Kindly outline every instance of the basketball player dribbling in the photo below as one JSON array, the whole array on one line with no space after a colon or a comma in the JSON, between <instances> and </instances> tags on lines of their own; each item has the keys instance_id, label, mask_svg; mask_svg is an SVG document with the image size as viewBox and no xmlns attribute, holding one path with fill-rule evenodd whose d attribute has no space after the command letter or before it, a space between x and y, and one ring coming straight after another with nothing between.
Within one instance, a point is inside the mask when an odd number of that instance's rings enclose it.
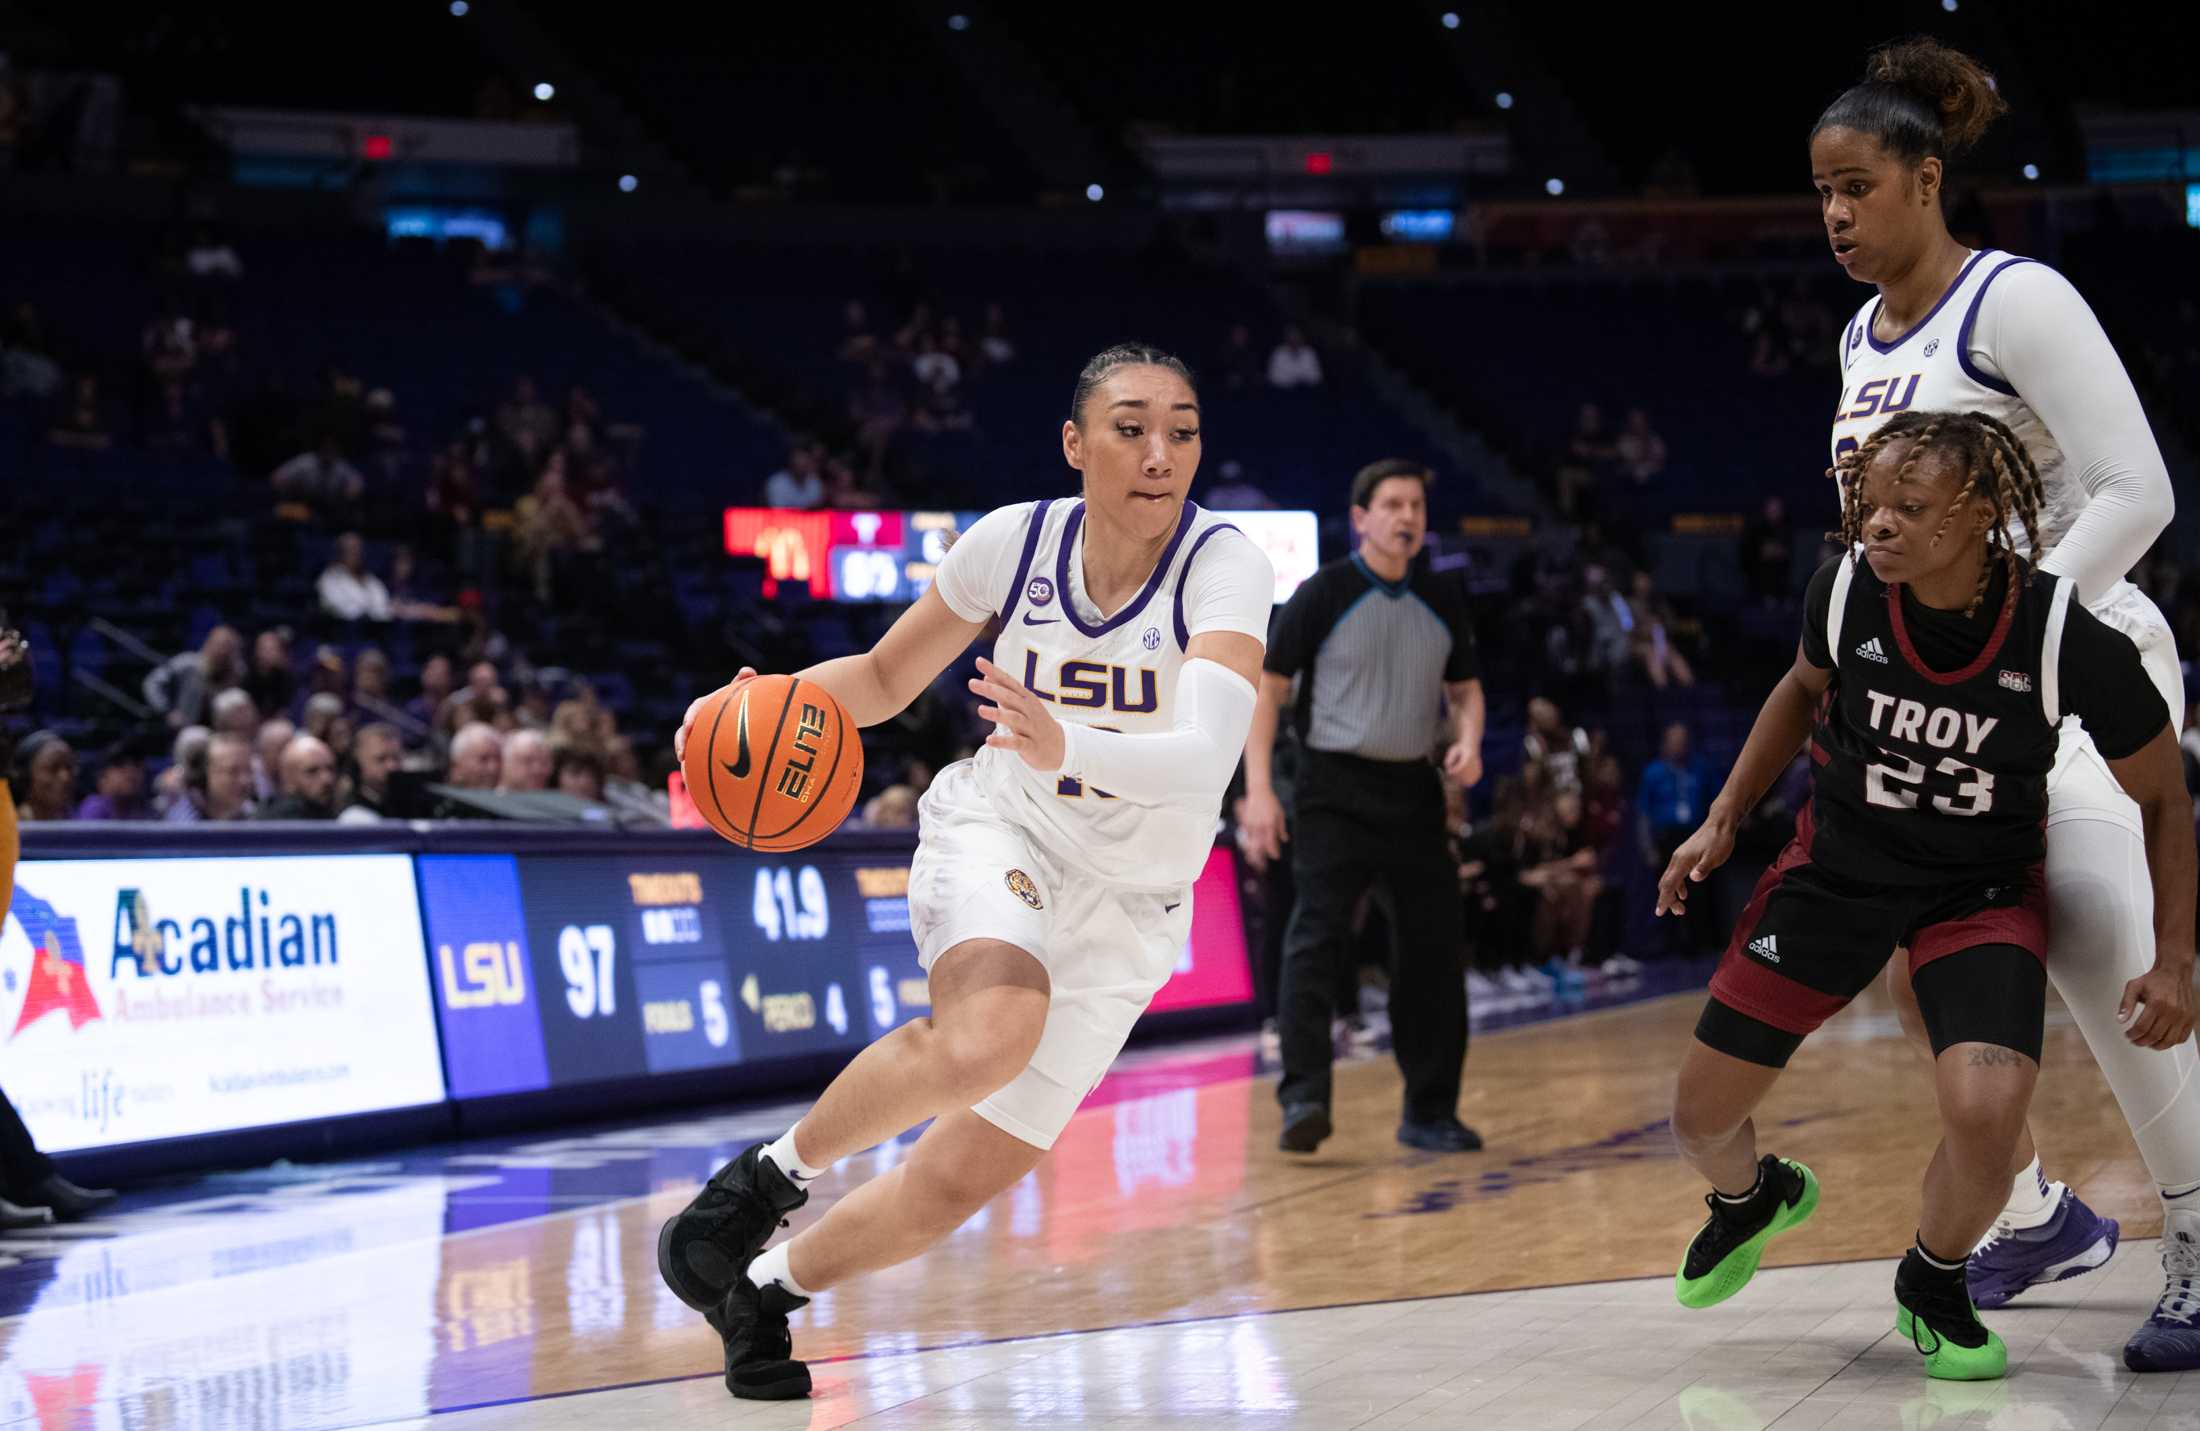
<instances>
[{"instance_id":1,"label":"basketball player dribbling","mask_svg":"<svg viewBox=\"0 0 2200 1431\"><path fill-rule=\"evenodd\" d=\"M1995 251L1974 252L1950 235L1941 207L1946 168L2006 107L1987 73L1969 57L1924 39L1875 51L1863 82L1842 93L1820 116L1809 140L1812 171L1833 253L1850 277L1878 289L1842 334L1842 392L1831 435L1837 462L1904 410L1985 411L2012 428L2037 463L2044 488L2038 527L2015 535L2043 571L2070 579L2086 609L2133 640L2175 723L2185 713L2181 670L2167 621L2125 576L2167 525L2175 501L2166 468L2130 380L2094 315L2067 279L2038 262ZM2049 784L2046 884L2052 918L2047 970L2111 1087L2162 1198L2165 1289L2148 1321L2128 1339L2124 1359L2135 1371L2200 1369L2200 1048L2190 1038L2167 1052L2142 1047L2118 1012L2137 1004L2190 1003L2193 951L2157 964L2139 813L2112 778L2081 721L2066 720ZM2119 1229L2044 1174L2028 1128L2020 1142L2007 1203L1969 1267L1978 1306L1997 1307L2029 1287L2093 1270L2112 1254ZM1889 966L1888 983L1913 1042L1926 1041L1903 960Z\"/></svg>"},{"instance_id":2,"label":"basketball player dribbling","mask_svg":"<svg viewBox=\"0 0 2200 1431\"><path fill-rule=\"evenodd\" d=\"M1681 1303L1704 1308L1734 1295L1753 1275L1765 1245L1812 1214L1819 1186L1807 1167L1758 1151L1751 1114L1802 1040L1870 984L1900 947L1932 1053L1943 1138L1926 1173L1916 1239L1896 1273L1897 1330L1915 1343L1932 1378L1974 1380L2004 1375L2007 1349L1980 1321L1966 1286L1969 1255L1999 1214L2038 1070L2043 1037L2047 950L2046 815L2064 715L2081 718L2144 831L2141 875L2152 877L2154 968L2176 973L2192 965L2196 855L2175 724L2134 643L2073 600L2074 582L2036 571L2017 551L2017 531L2040 531L2043 496L2040 472L2009 428L1985 413L1902 412L1840 461L1843 551L1812 578L1797 659L1762 708L1723 792L1660 879L1659 914L1683 912L1688 889L1731 856L1735 828L1808 736L1814 779L1793 840L1761 879L1722 959L1679 1079L1672 1125L1682 1154L1711 1181L1710 1216L1691 1242L1675 1283ZM2154 1058L2192 1037L2191 1001L2133 987L2120 997L2131 1038Z\"/></svg>"},{"instance_id":3,"label":"basketball player dribbling","mask_svg":"<svg viewBox=\"0 0 2200 1431\"><path fill-rule=\"evenodd\" d=\"M1190 929L1192 893L1251 722L1273 593L1272 566L1251 539L1186 500L1202 452L1198 398L1184 364L1154 348L1126 345L1098 354L1081 372L1061 437L1066 462L1083 475L1082 496L1006 506L983 517L950 548L930 588L867 653L826 662L799 673L831 692L858 726L876 725L905 708L995 619L1000 632L972 687L995 730L975 758L945 767L924 796L910 884L911 927L931 986L932 1011L864 1049L785 1136L750 1148L719 1171L659 1236L660 1274L724 1339L727 1388L737 1397L780 1400L809 1394L810 1372L793 1354L788 1315L816 1293L923 1253L1033 1168L1107 1069L1147 1004L1172 972ZM843 1197L813 1227L765 1252L764 1244L826 1167L933 1119L904 1161ZM695 708L677 737L683 754Z\"/></svg>"}]
</instances>

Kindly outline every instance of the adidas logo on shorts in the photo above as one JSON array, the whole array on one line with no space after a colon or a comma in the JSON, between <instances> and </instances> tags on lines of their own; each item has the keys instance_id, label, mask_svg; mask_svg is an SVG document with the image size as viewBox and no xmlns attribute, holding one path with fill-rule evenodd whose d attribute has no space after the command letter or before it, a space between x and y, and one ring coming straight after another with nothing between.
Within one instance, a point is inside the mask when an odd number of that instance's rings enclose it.
<instances>
[{"instance_id":1,"label":"adidas logo on shorts","mask_svg":"<svg viewBox=\"0 0 2200 1431\"><path fill-rule=\"evenodd\" d=\"M1880 639L1876 636L1856 648L1856 655L1882 664L1889 664L1889 659L1883 649Z\"/></svg>"},{"instance_id":2,"label":"adidas logo on shorts","mask_svg":"<svg viewBox=\"0 0 2200 1431\"><path fill-rule=\"evenodd\" d=\"M1775 935L1766 935L1751 942L1747 947L1750 952L1759 956L1768 962L1776 964L1780 962Z\"/></svg>"}]
</instances>

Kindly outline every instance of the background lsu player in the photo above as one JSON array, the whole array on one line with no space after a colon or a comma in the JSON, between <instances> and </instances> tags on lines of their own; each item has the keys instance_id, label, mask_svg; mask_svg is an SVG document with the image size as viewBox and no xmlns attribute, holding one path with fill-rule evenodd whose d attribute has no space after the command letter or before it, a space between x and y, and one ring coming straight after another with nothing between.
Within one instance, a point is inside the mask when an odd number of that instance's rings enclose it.
<instances>
[{"instance_id":1,"label":"background lsu player","mask_svg":"<svg viewBox=\"0 0 2200 1431\"><path fill-rule=\"evenodd\" d=\"M1846 91L1821 114L1809 140L1813 175L1833 253L1851 277L1879 289L1842 332L1842 393L1831 436L1836 463L1897 414L1914 410L1984 411L2009 426L2033 457L2044 485L2039 530L2023 536L2044 571L2076 581L2079 601L2133 641L2176 721L2185 712L2180 666L2162 613L2124 577L2170 521L2174 500L2166 468L2130 380L2092 311L2065 278L2039 262L1996 251L1973 252L1949 234L1941 207L1945 159L1966 150L2007 105L1976 61L1927 39L1876 50L1862 82ZM2167 1291L2125 1352L2134 1370L2200 1367L2194 1279L2200 1276L2200 1054L2191 1038L2164 1052L2139 1045L2128 1023L2135 1005L2191 1006L2192 950L2154 958L2151 899L2140 818L2076 719L2065 722L2050 787L2047 875L2052 928L2048 969L2111 1086L2164 1201ZM1972 1264L1972 1292L1981 1308L2002 1304L2026 1286L2077 1274L2107 1261L2118 1229L2044 1177L2028 1130L2007 1209ZM1900 959L1888 977L1914 1041L1924 1037Z\"/></svg>"},{"instance_id":2,"label":"background lsu player","mask_svg":"<svg viewBox=\"0 0 2200 1431\"><path fill-rule=\"evenodd\" d=\"M921 1253L1030 1171L1105 1072L1148 1002L1170 975L1191 927L1191 888L1211 849L1222 798L1248 734L1273 594L1273 568L1251 539L1185 500L1202 452L1196 392L1182 363L1149 347L1122 346L1097 355L1081 373L1061 436L1066 461L1084 475L1082 498L1021 503L984 516L947 553L930 588L869 651L801 672L831 691L860 726L879 724L901 710L996 619L1000 634L972 687L996 730L976 757L944 768L924 797L910 887L911 925L932 990L932 1012L867 1047L785 1137L744 1151L662 1230L658 1265L669 1286L722 1334L729 1391L758 1400L807 1395L809 1371L792 1357L787 1315L814 1293ZM904 1162L845 1196L800 1236L757 1255L782 1218L808 1199L804 1184L837 1161L930 1119L935 1120Z\"/></svg>"}]
</instances>

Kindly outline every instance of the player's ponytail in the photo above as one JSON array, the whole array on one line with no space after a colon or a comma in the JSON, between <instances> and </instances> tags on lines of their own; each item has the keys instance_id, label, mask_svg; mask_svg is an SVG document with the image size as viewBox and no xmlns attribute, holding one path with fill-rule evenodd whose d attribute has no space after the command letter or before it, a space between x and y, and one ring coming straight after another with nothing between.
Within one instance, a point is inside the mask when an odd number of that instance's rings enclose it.
<instances>
[{"instance_id":1,"label":"player's ponytail","mask_svg":"<svg viewBox=\"0 0 2200 1431\"><path fill-rule=\"evenodd\" d=\"M1873 135L1888 152L1914 165L1929 156L1951 159L1972 148L1994 120L2009 109L1990 73L1972 57L1929 38L1917 37L1881 46L1868 57L1864 79L1844 92L1820 115L1811 135L1835 126Z\"/></svg>"}]
</instances>

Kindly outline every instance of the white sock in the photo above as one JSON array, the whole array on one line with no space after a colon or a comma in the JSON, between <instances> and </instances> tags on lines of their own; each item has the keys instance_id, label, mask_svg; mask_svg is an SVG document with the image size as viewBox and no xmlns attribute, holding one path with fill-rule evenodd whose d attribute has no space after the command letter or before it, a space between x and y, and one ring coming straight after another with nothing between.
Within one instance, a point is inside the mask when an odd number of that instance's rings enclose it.
<instances>
[{"instance_id":1,"label":"white sock","mask_svg":"<svg viewBox=\"0 0 2200 1431\"><path fill-rule=\"evenodd\" d=\"M790 1294L807 1300L814 1294L797 1282L791 1272L789 1249L792 1243L782 1242L760 1254L750 1265L747 1274L750 1281L760 1289L773 1281Z\"/></svg>"},{"instance_id":2,"label":"white sock","mask_svg":"<svg viewBox=\"0 0 2200 1431\"><path fill-rule=\"evenodd\" d=\"M2161 1185L2159 1190L2166 1211L2200 1210L2200 1182L2179 1185Z\"/></svg>"},{"instance_id":3,"label":"white sock","mask_svg":"<svg viewBox=\"0 0 2200 1431\"><path fill-rule=\"evenodd\" d=\"M795 1135L800 1123L763 1149L763 1156L770 1159L785 1176L799 1185L819 1177L828 1168L809 1165L801 1160L795 1149Z\"/></svg>"},{"instance_id":4,"label":"white sock","mask_svg":"<svg viewBox=\"0 0 2200 1431\"><path fill-rule=\"evenodd\" d=\"M2013 1178L2010 1197L1999 1218L2014 1228L2030 1228L2043 1225L2051 1220L2061 1200L2062 1185L2049 1183L2044 1176L2039 1159L2036 1155L2027 1166Z\"/></svg>"}]
</instances>

